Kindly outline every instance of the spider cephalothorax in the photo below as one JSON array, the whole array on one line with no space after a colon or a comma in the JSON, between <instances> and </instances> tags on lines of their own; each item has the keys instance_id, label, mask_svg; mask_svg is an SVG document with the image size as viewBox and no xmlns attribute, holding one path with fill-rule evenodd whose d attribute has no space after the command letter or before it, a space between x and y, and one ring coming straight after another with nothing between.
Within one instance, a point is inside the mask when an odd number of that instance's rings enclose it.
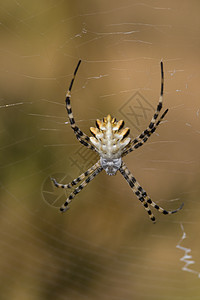
<instances>
[{"instance_id":1,"label":"spider cephalothorax","mask_svg":"<svg viewBox=\"0 0 200 300\"><path fill-rule=\"evenodd\" d=\"M68 209L68 205L77 194L104 169L108 175L115 175L118 170L123 176L135 194L142 203L150 218L155 223L155 218L149 207L149 204L163 214L171 214L175 213L181 209L183 205L182 205L177 209L172 211L168 211L159 206L154 202L151 199L130 172L122 160L123 157L143 145L155 131L168 111L168 109L159 117L162 106L164 80L163 63L161 60L161 91L158 105L149 125L141 134L134 139L129 138L129 128L123 128L124 124L124 120L117 121L109 115L101 120L96 120L96 127L91 127L90 130L93 136L92 138L82 132L76 124L73 115L70 101L71 95L71 91L77 71L80 65L81 61L79 61L74 73L69 89L66 95L66 107L71 127L80 143L89 149L98 153L100 158L96 163L85 172L68 184L57 183L56 180L52 178L54 185L59 188L72 188L80 183L72 192L59 210L63 212Z\"/></svg>"},{"instance_id":2,"label":"spider cephalothorax","mask_svg":"<svg viewBox=\"0 0 200 300\"><path fill-rule=\"evenodd\" d=\"M100 161L101 165L108 175L115 175L117 171L121 166L122 162L121 157L124 150L127 147L131 140L131 138L127 137L130 131L128 127L123 129L124 123L123 119L117 122L116 119L111 117L111 115L107 115L109 116L103 118L103 120L98 120L97 118L96 125L98 127L90 127L90 130L94 137L90 137L90 141L93 145L100 156Z\"/></svg>"}]
</instances>

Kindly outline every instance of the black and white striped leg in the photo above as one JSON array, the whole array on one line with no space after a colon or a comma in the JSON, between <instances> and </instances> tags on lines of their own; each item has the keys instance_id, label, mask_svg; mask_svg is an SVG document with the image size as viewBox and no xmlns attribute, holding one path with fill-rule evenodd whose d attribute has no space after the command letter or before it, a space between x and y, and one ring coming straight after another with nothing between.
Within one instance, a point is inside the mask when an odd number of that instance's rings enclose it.
<instances>
[{"instance_id":1,"label":"black and white striped leg","mask_svg":"<svg viewBox=\"0 0 200 300\"><path fill-rule=\"evenodd\" d=\"M70 183L66 184L59 183L55 180L57 179L51 178L51 179L54 184L57 188L69 189L75 186L94 171L100 166L100 161L99 161L96 163L90 168L85 172L83 173L75 179Z\"/></svg>"},{"instance_id":2,"label":"black and white striped leg","mask_svg":"<svg viewBox=\"0 0 200 300\"><path fill-rule=\"evenodd\" d=\"M141 202L147 212L149 217L151 220L151 221L155 222L155 217L150 209L148 204L142 196L141 198L141 193L140 193L135 185L134 178L131 174L127 168L124 163L123 163L121 168L119 170L131 188L132 190L136 195Z\"/></svg>"},{"instance_id":3,"label":"black and white striped leg","mask_svg":"<svg viewBox=\"0 0 200 300\"><path fill-rule=\"evenodd\" d=\"M168 211L164 209L151 200L151 199L147 194L146 192L140 185L134 177L130 172L124 163L123 163L120 169L119 169L121 173L124 177L140 201L142 202L146 209L148 213L151 220L155 222L155 218L148 207L148 205L150 205L165 215L169 214L173 214L177 212L182 209L183 205L183 204L177 209L172 211Z\"/></svg>"},{"instance_id":4,"label":"black and white striped leg","mask_svg":"<svg viewBox=\"0 0 200 300\"><path fill-rule=\"evenodd\" d=\"M60 210L61 212L65 212L68 208L68 205L76 195L82 191L84 187L86 187L88 183L92 181L103 169L100 165L94 172L90 175L76 188L74 190L69 196L66 201L61 207Z\"/></svg>"},{"instance_id":5,"label":"black and white striped leg","mask_svg":"<svg viewBox=\"0 0 200 300\"><path fill-rule=\"evenodd\" d=\"M163 63L162 60L160 64L161 66L161 88L159 102L157 106L157 108L147 129L146 129L137 137L132 141L131 146L132 146L143 141L140 140L146 139L145 138L150 136L156 129L159 124L166 114L168 110L166 110L157 123L156 125L156 121L159 115L162 108L163 99L164 81L164 74L163 67Z\"/></svg>"},{"instance_id":6,"label":"black and white striped leg","mask_svg":"<svg viewBox=\"0 0 200 300\"><path fill-rule=\"evenodd\" d=\"M144 134L144 137L137 141L139 142L135 143L134 144L134 140L131 144L129 148L125 150L125 151L122 155L122 156L126 156L129 153L142 146L156 130L159 125L167 113L168 112L168 108L161 116L153 128L147 132L145 136Z\"/></svg>"},{"instance_id":7,"label":"black and white striped leg","mask_svg":"<svg viewBox=\"0 0 200 300\"><path fill-rule=\"evenodd\" d=\"M72 88L75 78L77 72L81 62L81 60L79 60L79 61L76 68L68 90L66 96L66 107L69 119L71 126L72 130L73 129L76 136L80 143L87 147L88 148L95 151L95 150L94 146L90 144L90 140L88 136L77 127L76 125L72 111L71 102L70 104L71 92Z\"/></svg>"},{"instance_id":8,"label":"black and white striped leg","mask_svg":"<svg viewBox=\"0 0 200 300\"><path fill-rule=\"evenodd\" d=\"M162 60L160 64L161 66L161 88L159 102L157 106L157 108L151 121L147 129L147 131L153 128L155 123L156 123L156 121L162 108L163 100L164 83L164 73L163 68L163 64ZM145 132L144 130L144 134L146 134Z\"/></svg>"}]
</instances>

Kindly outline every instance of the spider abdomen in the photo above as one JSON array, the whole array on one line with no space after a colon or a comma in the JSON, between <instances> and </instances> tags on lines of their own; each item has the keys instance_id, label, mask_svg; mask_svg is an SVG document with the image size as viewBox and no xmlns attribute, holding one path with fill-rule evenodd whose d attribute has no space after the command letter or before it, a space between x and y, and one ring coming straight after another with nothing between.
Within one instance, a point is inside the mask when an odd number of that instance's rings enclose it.
<instances>
[{"instance_id":1,"label":"spider abdomen","mask_svg":"<svg viewBox=\"0 0 200 300\"><path fill-rule=\"evenodd\" d=\"M127 146L131 140L128 136L130 130L127 128L122 129L124 122L122 119L118 123L115 118L112 118L109 114L108 116L103 118L103 120L97 120L96 123L97 127L91 127L90 130L94 137L90 137L90 141L94 146L96 150L102 158L107 160L118 159L121 157L123 151Z\"/></svg>"}]
</instances>

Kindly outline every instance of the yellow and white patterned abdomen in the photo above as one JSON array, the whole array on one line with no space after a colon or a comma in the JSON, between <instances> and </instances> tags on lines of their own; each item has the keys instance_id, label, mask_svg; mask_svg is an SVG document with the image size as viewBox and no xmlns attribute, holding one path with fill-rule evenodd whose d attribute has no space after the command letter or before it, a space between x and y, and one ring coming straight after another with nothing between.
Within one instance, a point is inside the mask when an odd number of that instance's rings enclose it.
<instances>
[{"instance_id":1,"label":"yellow and white patterned abdomen","mask_svg":"<svg viewBox=\"0 0 200 300\"><path fill-rule=\"evenodd\" d=\"M124 123L123 119L117 122L116 119L111 117L111 115L106 116L108 117L103 118L103 120L97 120L96 123L97 127L91 127L90 130L94 137L90 137L90 141L94 146L96 150L102 158L108 159L112 159L121 157L123 150L129 143L131 139L130 137L127 137L130 131L129 127L122 129Z\"/></svg>"},{"instance_id":2,"label":"yellow and white patterned abdomen","mask_svg":"<svg viewBox=\"0 0 200 300\"><path fill-rule=\"evenodd\" d=\"M119 169L121 165L121 158L123 151L127 146L130 142L131 138L127 137L130 131L128 127L123 129L124 123L123 119L117 122L116 119L111 117L111 114L101 120L96 120L96 127L91 127L90 130L94 137L89 137L92 144L101 157L101 163L102 167L106 170L107 174L111 175L115 175L116 172L115 169Z\"/></svg>"}]
</instances>

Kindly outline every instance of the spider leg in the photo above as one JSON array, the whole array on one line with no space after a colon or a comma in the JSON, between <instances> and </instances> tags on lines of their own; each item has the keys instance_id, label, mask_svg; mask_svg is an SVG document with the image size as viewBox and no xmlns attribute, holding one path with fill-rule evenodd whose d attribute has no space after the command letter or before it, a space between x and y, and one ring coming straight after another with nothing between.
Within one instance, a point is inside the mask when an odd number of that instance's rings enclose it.
<instances>
[{"instance_id":1,"label":"spider leg","mask_svg":"<svg viewBox=\"0 0 200 300\"><path fill-rule=\"evenodd\" d=\"M147 130L149 130L153 128L156 121L162 108L163 101L163 97L164 83L164 73L163 68L163 64L162 60L160 64L161 66L161 88L159 102L157 106L157 108L151 121L149 125ZM144 133L145 134L146 134L145 130Z\"/></svg>"},{"instance_id":2,"label":"spider leg","mask_svg":"<svg viewBox=\"0 0 200 300\"><path fill-rule=\"evenodd\" d=\"M155 223L155 217L151 211L148 204L144 199L140 197L140 192L135 186L134 182L132 181L132 177L134 178L130 173L124 163L123 163L121 168L119 170L123 176L130 186L133 192L134 192L141 202L148 214L150 219Z\"/></svg>"},{"instance_id":3,"label":"spider leg","mask_svg":"<svg viewBox=\"0 0 200 300\"><path fill-rule=\"evenodd\" d=\"M57 188L69 189L76 185L86 177L92 173L94 171L100 166L100 161L99 161L96 163L85 172L83 173L75 179L70 183L66 184L59 183L55 180L57 179L51 178L51 179L54 184Z\"/></svg>"},{"instance_id":4,"label":"spider leg","mask_svg":"<svg viewBox=\"0 0 200 300\"><path fill-rule=\"evenodd\" d=\"M183 207L183 203L178 209L172 211L168 211L159 206L154 202L151 199L137 181L134 177L130 172L124 163L123 163L120 169L119 170L130 186L133 191L141 202L142 202L148 213L151 220L155 222L155 218L148 207L149 204L160 212L164 214L165 215L169 214L173 214L179 211Z\"/></svg>"},{"instance_id":5,"label":"spider leg","mask_svg":"<svg viewBox=\"0 0 200 300\"><path fill-rule=\"evenodd\" d=\"M72 88L76 75L77 72L81 62L81 60L79 60L79 61L74 72L73 78L72 79L68 90L66 94L66 108L71 126L79 142L88 148L95 151L95 147L90 144L90 140L88 136L77 127L76 125L72 111L71 102L70 104L71 92Z\"/></svg>"},{"instance_id":6,"label":"spider leg","mask_svg":"<svg viewBox=\"0 0 200 300\"><path fill-rule=\"evenodd\" d=\"M146 138L147 135L149 137L156 129L159 124L164 117L168 110L167 109L156 124L156 121L162 108L163 100L164 81L164 74L163 67L163 63L162 60L160 64L161 66L161 88L159 102L156 110L148 127L136 138L131 142L131 146L132 146L143 141L140 141ZM124 152L126 153L125 155L132 151L131 149L128 153Z\"/></svg>"},{"instance_id":7,"label":"spider leg","mask_svg":"<svg viewBox=\"0 0 200 300\"><path fill-rule=\"evenodd\" d=\"M103 169L100 165L99 163L99 167L90 175L76 188L74 190L69 196L66 201L61 207L60 210L62 212L64 212L69 208L67 207L68 205L77 194L82 191L83 188L87 186L87 184L93 180Z\"/></svg>"},{"instance_id":8,"label":"spider leg","mask_svg":"<svg viewBox=\"0 0 200 300\"><path fill-rule=\"evenodd\" d=\"M168 109L166 109L164 113L161 116L157 122L151 130L148 130L145 135L143 135L141 139L136 142L134 141L137 139L133 140L133 141L128 149L126 149L122 155L123 156L124 156L136 149L142 146L156 130L159 125L167 113L168 111Z\"/></svg>"}]
</instances>

